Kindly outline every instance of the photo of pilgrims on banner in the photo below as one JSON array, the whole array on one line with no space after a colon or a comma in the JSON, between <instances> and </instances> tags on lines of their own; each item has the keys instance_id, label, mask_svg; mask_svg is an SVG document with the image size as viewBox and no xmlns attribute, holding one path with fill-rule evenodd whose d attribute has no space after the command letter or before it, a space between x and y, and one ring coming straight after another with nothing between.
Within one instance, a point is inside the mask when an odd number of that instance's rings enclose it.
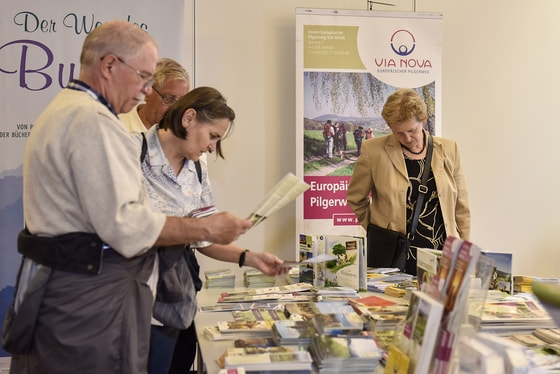
<instances>
[{"instance_id":1,"label":"photo of pilgrims on banner","mask_svg":"<svg viewBox=\"0 0 560 374\"><path fill-rule=\"evenodd\" d=\"M346 201L346 193L362 143L368 139L390 134L390 130L380 113L388 96L401 87L413 88L426 102L429 116L424 128L434 135L441 134L441 15L400 12L396 13L361 11L306 10L297 10L296 34L297 42L296 84L297 96L296 118L297 168L298 176L311 186L297 202L297 234L322 234L349 235L365 237L365 233Z\"/></svg>"}]
</instances>

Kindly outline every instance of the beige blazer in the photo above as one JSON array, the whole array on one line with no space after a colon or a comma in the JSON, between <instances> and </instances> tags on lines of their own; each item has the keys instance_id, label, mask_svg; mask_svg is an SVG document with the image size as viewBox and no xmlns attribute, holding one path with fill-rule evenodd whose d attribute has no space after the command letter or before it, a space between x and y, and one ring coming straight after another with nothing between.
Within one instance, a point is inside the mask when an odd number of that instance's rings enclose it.
<instances>
[{"instance_id":1,"label":"beige blazer","mask_svg":"<svg viewBox=\"0 0 560 374\"><path fill-rule=\"evenodd\" d=\"M347 202L356 215L363 228L367 230L367 226L370 222L379 226L401 232L406 234L406 192L410 184L401 145L393 134L364 141L362 145L362 154L358 159L347 192ZM458 147L455 141L437 137L433 137L434 146L431 164L434 175L447 235L458 237L469 240L470 232L470 213L466 183L461 163ZM369 199L370 191L372 195L371 204Z\"/></svg>"}]
</instances>

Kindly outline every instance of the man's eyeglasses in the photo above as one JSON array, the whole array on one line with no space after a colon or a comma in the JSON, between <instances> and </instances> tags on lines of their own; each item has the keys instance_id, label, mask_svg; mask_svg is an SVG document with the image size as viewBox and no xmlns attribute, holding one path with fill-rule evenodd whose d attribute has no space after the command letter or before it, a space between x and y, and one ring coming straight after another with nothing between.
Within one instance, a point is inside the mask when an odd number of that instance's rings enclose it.
<instances>
[{"instance_id":1,"label":"man's eyeglasses","mask_svg":"<svg viewBox=\"0 0 560 374\"><path fill-rule=\"evenodd\" d=\"M127 67L136 73L139 78L144 82L145 81L143 88L145 90L152 86L154 80L152 75L144 72L139 71L135 69L129 65L120 57L116 56L119 62L120 62Z\"/></svg>"},{"instance_id":2,"label":"man's eyeglasses","mask_svg":"<svg viewBox=\"0 0 560 374\"><path fill-rule=\"evenodd\" d=\"M162 95L158 90L153 87L152 86L152 90L158 94L161 97L163 105L170 106L176 103L178 100L175 96L169 95Z\"/></svg>"}]
</instances>

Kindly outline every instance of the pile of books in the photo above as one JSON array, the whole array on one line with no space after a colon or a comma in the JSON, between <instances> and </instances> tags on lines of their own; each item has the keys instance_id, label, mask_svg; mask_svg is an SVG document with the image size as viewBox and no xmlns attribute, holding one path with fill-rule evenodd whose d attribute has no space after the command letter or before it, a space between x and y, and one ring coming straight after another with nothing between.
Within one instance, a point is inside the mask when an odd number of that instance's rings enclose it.
<instances>
[{"instance_id":1,"label":"pile of books","mask_svg":"<svg viewBox=\"0 0 560 374\"><path fill-rule=\"evenodd\" d=\"M312 370L312 359L309 353L305 350L300 350L297 348L290 347L274 346L276 347L256 348L251 347L237 348L228 348L220 358L217 364L226 369L233 369L241 367L247 372L286 373L296 372L299 374L311 374Z\"/></svg>"},{"instance_id":2,"label":"pile of books","mask_svg":"<svg viewBox=\"0 0 560 374\"><path fill-rule=\"evenodd\" d=\"M412 275L400 272L398 269L386 268L373 268L368 270L367 275L367 290L371 292L388 293L392 293L394 294L389 296L400 297L405 296L407 288L416 288L417 284ZM402 292L398 292L398 290L402 290ZM389 292L386 291L389 287Z\"/></svg>"},{"instance_id":3,"label":"pile of books","mask_svg":"<svg viewBox=\"0 0 560 374\"><path fill-rule=\"evenodd\" d=\"M514 292L519 293L532 293L532 285L536 282L540 283L555 284L560 284L560 278L551 278L537 277L522 275L513 275L513 282Z\"/></svg>"},{"instance_id":4,"label":"pile of books","mask_svg":"<svg viewBox=\"0 0 560 374\"><path fill-rule=\"evenodd\" d=\"M272 338L272 332L273 321L218 321L217 325L205 328L203 334L210 340L216 341L223 340L250 339L251 338Z\"/></svg>"},{"instance_id":5,"label":"pile of books","mask_svg":"<svg viewBox=\"0 0 560 374\"><path fill-rule=\"evenodd\" d=\"M547 344L560 345L560 329L556 328L537 328L533 333L536 337L542 340Z\"/></svg>"},{"instance_id":6,"label":"pile of books","mask_svg":"<svg viewBox=\"0 0 560 374\"><path fill-rule=\"evenodd\" d=\"M244 310L235 310L231 312L235 321L275 321L286 320L287 318L283 310L277 310L274 308L257 307Z\"/></svg>"},{"instance_id":7,"label":"pile of books","mask_svg":"<svg viewBox=\"0 0 560 374\"><path fill-rule=\"evenodd\" d=\"M318 334L313 323L311 320L283 320L274 322L272 329L272 338L276 345L297 345L306 347L310 344L312 339Z\"/></svg>"},{"instance_id":8,"label":"pile of books","mask_svg":"<svg viewBox=\"0 0 560 374\"><path fill-rule=\"evenodd\" d=\"M316 302L316 301L292 303L284 303L284 312L289 319L296 320L311 320L315 314L326 314L340 312L353 312L354 308L348 304L347 300L331 300L327 301Z\"/></svg>"},{"instance_id":9,"label":"pile of books","mask_svg":"<svg viewBox=\"0 0 560 374\"><path fill-rule=\"evenodd\" d=\"M312 319L313 324L318 333L324 335L341 335L360 334L364 328L364 320L360 315L353 311L351 312L344 312L325 314L315 314Z\"/></svg>"},{"instance_id":10,"label":"pile of books","mask_svg":"<svg viewBox=\"0 0 560 374\"><path fill-rule=\"evenodd\" d=\"M371 336L360 335L350 336L331 336L317 335L312 341L309 347L309 351L314 361L317 370L319 374L342 373L371 373L375 372L381 357L381 353L375 342Z\"/></svg>"},{"instance_id":11,"label":"pile of books","mask_svg":"<svg viewBox=\"0 0 560 374\"><path fill-rule=\"evenodd\" d=\"M256 288L271 287L275 285L275 277L273 276L267 275L261 272L260 270L252 268L247 270L243 272L244 282L244 286L250 288Z\"/></svg>"},{"instance_id":12,"label":"pile of books","mask_svg":"<svg viewBox=\"0 0 560 374\"><path fill-rule=\"evenodd\" d=\"M204 272L205 276L205 284L206 288L231 288L235 287L235 274L229 269L220 269L216 270L209 270Z\"/></svg>"},{"instance_id":13,"label":"pile of books","mask_svg":"<svg viewBox=\"0 0 560 374\"><path fill-rule=\"evenodd\" d=\"M459 369L461 373L530 373L534 372L534 367L529 361L524 349L520 346L507 338L485 333L478 333L473 336L459 336L457 347L458 353ZM545 372L538 369L536 372Z\"/></svg>"},{"instance_id":14,"label":"pile of books","mask_svg":"<svg viewBox=\"0 0 560 374\"><path fill-rule=\"evenodd\" d=\"M295 284L254 289L246 289L232 290L221 294L217 301L219 303L249 303L266 301L289 302L309 301L314 297L310 291L312 286L307 283L298 283Z\"/></svg>"},{"instance_id":15,"label":"pile of books","mask_svg":"<svg viewBox=\"0 0 560 374\"><path fill-rule=\"evenodd\" d=\"M506 298L502 300L486 302L484 304L476 303L471 303L469 307L469 322L475 326L479 327L480 331L504 334L525 331L530 332L538 328L551 328L556 327L553 320L543 306L535 300L529 294L525 297Z\"/></svg>"},{"instance_id":16,"label":"pile of books","mask_svg":"<svg viewBox=\"0 0 560 374\"><path fill-rule=\"evenodd\" d=\"M354 289L350 287L340 286L334 286L332 287L313 287L311 290L314 296L314 300L318 301L337 300L341 300L345 301L350 298L360 298L359 292Z\"/></svg>"}]
</instances>

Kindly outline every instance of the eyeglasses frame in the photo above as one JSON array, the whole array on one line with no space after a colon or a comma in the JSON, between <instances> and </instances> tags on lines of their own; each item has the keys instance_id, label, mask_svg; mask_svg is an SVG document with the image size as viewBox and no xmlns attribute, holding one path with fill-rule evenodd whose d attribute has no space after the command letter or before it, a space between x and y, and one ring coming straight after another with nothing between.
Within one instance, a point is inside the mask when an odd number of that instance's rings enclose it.
<instances>
[{"instance_id":1,"label":"eyeglasses frame","mask_svg":"<svg viewBox=\"0 0 560 374\"><path fill-rule=\"evenodd\" d=\"M127 67L136 73L137 75L141 80L143 82L145 81L143 88L145 90L151 87L154 82L154 77L150 74L143 72L137 70L124 61L121 57L117 56L115 56L119 62L120 62Z\"/></svg>"},{"instance_id":2,"label":"eyeglasses frame","mask_svg":"<svg viewBox=\"0 0 560 374\"><path fill-rule=\"evenodd\" d=\"M156 88L152 86L152 90L158 94L162 100L162 104L167 106L171 106L177 102L178 100L175 96L171 95L162 95ZM172 102L167 102L165 101L170 101L168 100L172 100Z\"/></svg>"}]
</instances>

